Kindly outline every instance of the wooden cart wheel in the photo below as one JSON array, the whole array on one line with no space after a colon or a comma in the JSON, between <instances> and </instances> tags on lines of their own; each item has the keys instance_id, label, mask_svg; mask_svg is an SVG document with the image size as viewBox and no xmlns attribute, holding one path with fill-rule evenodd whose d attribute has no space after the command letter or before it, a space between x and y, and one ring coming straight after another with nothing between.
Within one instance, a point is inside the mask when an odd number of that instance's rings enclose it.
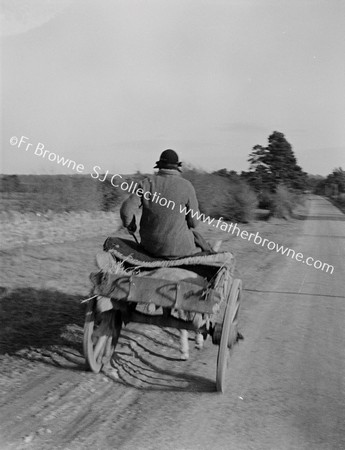
<instances>
[{"instance_id":1,"label":"wooden cart wheel","mask_svg":"<svg viewBox=\"0 0 345 450\"><path fill-rule=\"evenodd\" d=\"M84 327L84 337L83 342L84 354L88 368L95 373L99 373L105 360L109 360L115 348L120 334L122 323L121 312L112 310L101 313L97 313L96 308L97 299L94 299L88 302Z\"/></svg>"},{"instance_id":2,"label":"wooden cart wheel","mask_svg":"<svg viewBox=\"0 0 345 450\"><path fill-rule=\"evenodd\" d=\"M230 355L229 349L232 349L237 339L237 322L242 284L241 280L235 279L232 284L227 303L224 315L220 342L218 351L216 381L216 387L218 392L225 392L225 376Z\"/></svg>"},{"instance_id":3,"label":"wooden cart wheel","mask_svg":"<svg viewBox=\"0 0 345 450\"><path fill-rule=\"evenodd\" d=\"M228 269L224 266L218 274L215 284L214 288L220 295L222 299L222 303L226 303L228 299L230 287L231 287L231 279L232 281L231 275ZM221 336L222 332L222 323L215 323L212 334L212 341L214 345L220 345ZM224 318L226 308L224 308L223 317Z\"/></svg>"}]
</instances>

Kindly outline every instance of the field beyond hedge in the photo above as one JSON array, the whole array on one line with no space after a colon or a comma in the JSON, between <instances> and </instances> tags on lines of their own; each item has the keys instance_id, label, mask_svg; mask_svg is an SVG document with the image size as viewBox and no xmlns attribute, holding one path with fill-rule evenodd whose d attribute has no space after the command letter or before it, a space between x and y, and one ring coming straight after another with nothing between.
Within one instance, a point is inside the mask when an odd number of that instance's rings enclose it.
<instances>
[{"instance_id":1,"label":"field beyond hedge","mask_svg":"<svg viewBox=\"0 0 345 450\"><path fill-rule=\"evenodd\" d=\"M36 212L45 213L49 211L57 212L88 211L114 211L125 196L124 192L119 189L113 187L108 180L102 182L92 179L90 175L2 175L0 178L0 190L1 194L0 211L17 211L23 213L30 212L28 213Z\"/></svg>"},{"instance_id":2,"label":"field beyond hedge","mask_svg":"<svg viewBox=\"0 0 345 450\"><path fill-rule=\"evenodd\" d=\"M114 186L110 183L111 174L105 178L102 174L97 180L89 175L0 175L0 216L7 211L13 214L42 214L49 219L53 213L61 214L66 213L109 213L117 211L125 198L130 194L126 191ZM274 217L288 218L298 204L303 204L304 199L300 194L292 192L284 186L278 186L276 193L272 194L268 192L260 194L260 199L247 183L238 175L224 176L217 172L209 173L192 169L184 172L182 176L190 181L195 188L200 210L207 217L243 223L249 223L257 217L258 204ZM130 175L123 175L121 181L126 181L128 185L132 182L139 182L148 175L139 173ZM18 215L16 222L25 222Z\"/></svg>"},{"instance_id":3,"label":"field beyond hedge","mask_svg":"<svg viewBox=\"0 0 345 450\"><path fill-rule=\"evenodd\" d=\"M82 237L86 240L96 235L107 237L117 234L117 232L121 227L121 222L118 211L110 212L85 212L87 211L64 213L58 213L50 212L46 214L42 213L20 213L15 211L3 212L0 212L0 251L5 251L14 248L21 248L28 245L57 244L70 241L74 241Z\"/></svg>"},{"instance_id":4,"label":"field beyond hedge","mask_svg":"<svg viewBox=\"0 0 345 450\"><path fill-rule=\"evenodd\" d=\"M110 212L116 210L127 196L127 192L118 187L111 186L109 174L105 181L102 175L98 179L94 179L89 175L1 175L0 180L0 190L1 194L0 211L14 211L22 213L78 212L83 211L89 212L96 211ZM235 181L219 175L193 170L189 170L182 174L186 179L190 180L195 188L199 203L200 211L207 216L216 217L222 217L226 220L234 220L242 222L249 222L254 216L257 205L257 198L247 184L239 178ZM147 176L139 173L131 175L124 175L121 181L136 182Z\"/></svg>"}]
</instances>

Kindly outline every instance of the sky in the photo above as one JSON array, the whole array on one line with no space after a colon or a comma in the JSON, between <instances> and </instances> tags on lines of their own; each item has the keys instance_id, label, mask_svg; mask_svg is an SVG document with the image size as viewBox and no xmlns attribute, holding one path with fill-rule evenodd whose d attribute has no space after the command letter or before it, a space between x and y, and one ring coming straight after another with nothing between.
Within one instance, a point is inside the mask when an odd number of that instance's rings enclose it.
<instances>
[{"instance_id":1,"label":"sky","mask_svg":"<svg viewBox=\"0 0 345 450\"><path fill-rule=\"evenodd\" d=\"M39 174L72 173L71 169L58 164L51 153L83 165L85 174L98 165L103 172L117 173L152 172L154 164L164 149L173 148L184 162L208 171L225 168L239 172L249 169L248 156L255 144L266 145L272 131L281 131L292 146L299 165L308 173L327 175L336 167L345 167L345 0L39 0L2 0L1 103L1 173L28 173ZM44 157L34 153L38 143L47 151ZM22 135L29 147L19 144Z\"/></svg>"}]
</instances>

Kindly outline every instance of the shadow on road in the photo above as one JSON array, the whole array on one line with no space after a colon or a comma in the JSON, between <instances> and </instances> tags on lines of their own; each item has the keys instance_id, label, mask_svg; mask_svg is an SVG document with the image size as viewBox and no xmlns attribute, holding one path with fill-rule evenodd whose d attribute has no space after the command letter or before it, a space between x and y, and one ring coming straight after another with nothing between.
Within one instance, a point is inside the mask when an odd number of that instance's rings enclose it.
<instances>
[{"instance_id":1,"label":"shadow on road","mask_svg":"<svg viewBox=\"0 0 345 450\"><path fill-rule=\"evenodd\" d=\"M80 337L69 328L72 327L82 330L84 319L84 309L80 302L80 297L67 295L57 291L43 290L38 290L31 288L24 288L5 293L0 300L0 313L2 325L0 331L0 354L14 354L22 349L32 347L42 350L54 345L65 346L80 351L81 347Z\"/></svg>"},{"instance_id":2,"label":"shadow on road","mask_svg":"<svg viewBox=\"0 0 345 450\"><path fill-rule=\"evenodd\" d=\"M178 351L173 352L169 351L170 356L164 355L164 346L161 341L157 347L157 351L153 350L149 332L139 333L135 333L131 330L122 333L120 338L121 344L112 357L111 366L116 372L116 378L113 380L122 384L142 390L154 391L215 392L215 380L206 377L199 373L202 371L202 363L197 358L190 362L181 361ZM111 377L112 368L103 372ZM165 339L165 329L162 334L162 339Z\"/></svg>"},{"instance_id":3,"label":"shadow on road","mask_svg":"<svg viewBox=\"0 0 345 450\"><path fill-rule=\"evenodd\" d=\"M30 361L42 362L60 369L85 371L85 362L82 346L85 311L84 305L80 304L81 297L50 290L38 290L31 288L23 288L9 292L1 291L0 308L1 325L0 332L0 355L6 354ZM125 329L121 332L122 350L117 348L113 356L119 375L114 381L143 390L150 390L208 392L215 392L215 381L199 375L193 375L193 368L185 374L186 364L179 359L178 335L163 331L158 334L151 327L147 330L139 329ZM107 375L107 370L103 369L104 374ZM170 341L175 336L175 342Z\"/></svg>"}]
</instances>

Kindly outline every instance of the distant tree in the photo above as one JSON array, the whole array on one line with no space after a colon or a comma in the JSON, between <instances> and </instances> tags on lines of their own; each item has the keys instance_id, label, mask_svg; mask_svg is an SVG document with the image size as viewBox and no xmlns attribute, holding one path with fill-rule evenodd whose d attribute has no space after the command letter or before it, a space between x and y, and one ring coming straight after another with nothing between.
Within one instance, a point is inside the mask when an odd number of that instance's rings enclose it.
<instances>
[{"instance_id":1,"label":"distant tree","mask_svg":"<svg viewBox=\"0 0 345 450\"><path fill-rule=\"evenodd\" d=\"M338 194L345 193L345 171L340 167L334 169L332 173L327 176L326 179L322 180L317 184L316 188L316 192L322 195L337 196Z\"/></svg>"},{"instance_id":2,"label":"distant tree","mask_svg":"<svg viewBox=\"0 0 345 450\"><path fill-rule=\"evenodd\" d=\"M250 163L250 167L252 170L256 170L258 168L264 168L268 169L269 167L265 161L267 157L268 151L268 149L260 145L253 146L253 150L249 156L248 160Z\"/></svg>"},{"instance_id":3,"label":"distant tree","mask_svg":"<svg viewBox=\"0 0 345 450\"><path fill-rule=\"evenodd\" d=\"M259 193L265 190L274 191L275 187L273 176L269 169L263 165L258 165L255 170L253 170L246 172L243 171L241 174L241 178L245 179L256 192Z\"/></svg>"},{"instance_id":4,"label":"distant tree","mask_svg":"<svg viewBox=\"0 0 345 450\"><path fill-rule=\"evenodd\" d=\"M260 145L256 145L249 156L248 160L250 164L250 170L246 174L247 179L258 192L265 188L274 192L279 184L284 184L291 188L302 190L307 186L307 175L298 164L290 144L285 138L284 134L275 130L268 138L268 146L264 147Z\"/></svg>"},{"instance_id":5,"label":"distant tree","mask_svg":"<svg viewBox=\"0 0 345 450\"><path fill-rule=\"evenodd\" d=\"M237 173L237 172L233 170L229 171L225 168L213 172L213 174L220 176L225 177L232 181L240 181L240 177Z\"/></svg>"},{"instance_id":6,"label":"distant tree","mask_svg":"<svg viewBox=\"0 0 345 450\"><path fill-rule=\"evenodd\" d=\"M333 174L328 175L326 182L328 182L336 184L340 193L344 193L345 191L345 172L340 166L339 168L335 168L332 173Z\"/></svg>"},{"instance_id":7,"label":"distant tree","mask_svg":"<svg viewBox=\"0 0 345 450\"><path fill-rule=\"evenodd\" d=\"M317 194L324 192L324 189L325 177L324 177L320 175L316 175L308 174L307 179L307 189L308 189L314 193Z\"/></svg>"},{"instance_id":8,"label":"distant tree","mask_svg":"<svg viewBox=\"0 0 345 450\"><path fill-rule=\"evenodd\" d=\"M227 177L228 175L228 170L225 168L212 172L215 174L220 176Z\"/></svg>"}]
</instances>

